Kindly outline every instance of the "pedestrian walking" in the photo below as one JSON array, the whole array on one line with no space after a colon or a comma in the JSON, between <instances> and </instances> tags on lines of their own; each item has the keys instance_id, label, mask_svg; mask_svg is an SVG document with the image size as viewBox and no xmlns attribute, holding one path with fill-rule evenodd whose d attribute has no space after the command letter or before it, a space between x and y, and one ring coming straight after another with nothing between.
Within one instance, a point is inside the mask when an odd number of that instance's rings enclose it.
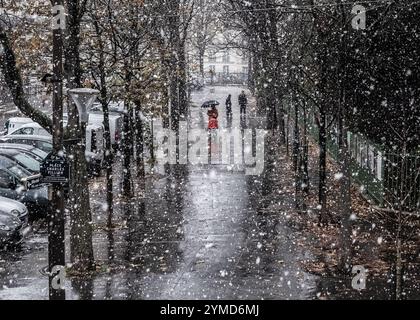
<instances>
[{"instance_id":1,"label":"pedestrian walking","mask_svg":"<svg viewBox=\"0 0 420 320\"><path fill-rule=\"evenodd\" d=\"M218 147L217 146L217 140L218 118L218 111L216 107L216 105L212 105L210 110L209 108L207 114L209 119L208 122L208 144L209 148L208 149L209 163L211 163L212 159L216 159Z\"/></svg>"},{"instance_id":2,"label":"pedestrian walking","mask_svg":"<svg viewBox=\"0 0 420 320\"><path fill-rule=\"evenodd\" d=\"M238 98L238 100L240 107L240 113L242 116L242 114L246 115L247 99L245 92L246 91L242 91Z\"/></svg>"},{"instance_id":3,"label":"pedestrian walking","mask_svg":"<svg viewBox=\"0 0 420 320\"><path fill-rule=\"evenodd\" d=\"M215 105L213 105L210 110L208 110L207 114L209 118L208 123L208 128L209 130L218 129L218 111Z\"/></svg>"},{"instance_id":4,"label":"pedestrian walking","mask_svg":"<svg viewBox=\"0 0 420 320\"><path fill-rule=\"evenodd\" d=\"M225 103L226 107L226 110L227 118L231 118L232 116L232 107L231 94L229 94L227 98Z\"/></svg>"}]
</instances>

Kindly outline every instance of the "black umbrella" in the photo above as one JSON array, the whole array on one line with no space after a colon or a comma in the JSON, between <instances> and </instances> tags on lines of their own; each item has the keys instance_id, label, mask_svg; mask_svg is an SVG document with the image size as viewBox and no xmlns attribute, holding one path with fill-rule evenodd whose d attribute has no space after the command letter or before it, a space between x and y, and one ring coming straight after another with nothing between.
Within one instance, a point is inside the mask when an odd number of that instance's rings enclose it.
<instances>
[{"instance_id":1,"label":"black umbrella","mask_svg":"<svg viewBox=\"0 0 420 320\"><path fill-rule=\"evenodd\" d=\"M201 108L209 108L213 106L218 106L220 103L218 101L214 100L209 100L211 101L208 101L202 104Z\"/></svg>"}]
</instances>

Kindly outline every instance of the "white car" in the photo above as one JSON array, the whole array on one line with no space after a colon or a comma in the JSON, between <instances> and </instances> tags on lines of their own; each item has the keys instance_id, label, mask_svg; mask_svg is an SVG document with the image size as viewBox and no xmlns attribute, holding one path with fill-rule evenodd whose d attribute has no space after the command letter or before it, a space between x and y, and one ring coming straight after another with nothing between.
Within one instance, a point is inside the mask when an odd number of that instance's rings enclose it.
<instances>
[{"instance_id":1,"label":"white car","mask_svg":"<svg viewBox=\"0 0 420 320\"><path fill-rule=\"evenodd\" d=\"M110 131L111 139L111 143L115 151L120 141L123 125L123 116L119 113L110 113L109 116ZM89 113L88 125L101 126L103 129L103 124L104 118L103 113L98 111L99 112L95 112ZM68 120L68 114L64 112L63 117L64 124L66 124ZM87 150L90 148L86 148ZM88 136L87 139L88 141Z\"/></svg>"},{"instance_id":2,"label":"white car","mask_svg":"<svg viewBox=\"0 0 420 320\"><path fill-rule=\"evenodd\" d=\"M111 143L115 150L120 141L123 125L123 119L121 115L119 114L109 114L110 131L111 137ZM103 126L103 120L104 118L103 113L90 113L89 116L89 124L92 125L99 125Z\"/></svg>"},{"instance_id":3,"label":"white car","mask_svg":"<svg viewBox=\"0 0 420 320\"><path fill-rule=\"evenodd\" d=\"M52 137L50 136L25 135L24 135L14 135L10 136L6 136L0 137L0 144L3 143L22 144L32 146L41 150L47 153L48 155L52 150Z\"/></svg>"},{"instance_id":4,"label":"white car","mask_svg":"<svg viewBox=\"0 0 420 320\"><path fill-rule=\"evenodd\" d=\"M23 223L23 227L29 226L28 225L28 210L25 205L17 201L7 198L0 196L0 210L4 212L8 213L18 218Z\"/></svg>"},{"instance_id":5,"label":"white car","mask_svg":"<svg viewBox=\"0 0 420 320\"><path fill-rule=\"evenodd\" d=\"M52 135L37 123L35 122L30 122L25 124L24 124L15 129L11 131L9 129L7 136L16 135L31 135L46 136L50 136Z\"/></svg>"},{"instance_id":6,"label":"white car","mask_svg":"<svg viewBox=\"0 0 420 320\"><path fill-rule=\"evenodd\" d=\"M24 125L29 123L33 122L33 120L29 118L23 117L12 117L7 120L4 126L5 128L5 134L8 134L14 131L15 131Z\"/></svg>"}]
</instances>

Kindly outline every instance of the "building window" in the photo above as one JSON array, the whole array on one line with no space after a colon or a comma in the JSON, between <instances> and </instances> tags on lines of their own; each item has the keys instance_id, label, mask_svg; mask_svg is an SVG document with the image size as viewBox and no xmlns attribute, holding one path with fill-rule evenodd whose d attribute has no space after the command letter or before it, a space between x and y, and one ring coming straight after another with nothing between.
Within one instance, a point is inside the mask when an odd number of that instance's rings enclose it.
<instances>
[{"instance_id":1,"label":"building window","mask_svg":"<svg viewBox=\"0 0 420 320\"><path fill-rule=\"evenodd\" d=\"M223 67L223 73L225 74L229 74L229 67L230 66L226 65L224 66Z\"/></svg>"},{"instance_id":2,"label":"building window","mask_svg":"<svg viewBox=\"0 0 420 320\"><path fill-rule=\"evenodd\" d=\"M208 61L211 63L215 63L217 60L216 55L214 51L210 51L208 55Z\"/></svg>"},{"instance_id":3,"label":"building window","mask_svg":"<svg viewBox=\"0 0 420 320\"><path fill-rule=\"evenodd\" d=\"M249 58L247 54L243 54L242 59L242 64L248 64L249 62Z\"/></svg>"},{"instance_id":4,"label":"building window","mask_svg":"<svg viewBox=\"0 0 420 320\"><path fill-rule=\"evenodd\" d=\"M230 63L230 54L228 50L227 50L223 52L223 63Z\"/></svg>"},{"instance_id":5,"label":"building window","mask_svg":"<svg viewBox=\"0 0 420 320\"><path fill-rule=\"evenodd\" d=\"M244 74L248 74L248 67L243 67L242 70L243 75Z\"/></svg>"}]
</instances>

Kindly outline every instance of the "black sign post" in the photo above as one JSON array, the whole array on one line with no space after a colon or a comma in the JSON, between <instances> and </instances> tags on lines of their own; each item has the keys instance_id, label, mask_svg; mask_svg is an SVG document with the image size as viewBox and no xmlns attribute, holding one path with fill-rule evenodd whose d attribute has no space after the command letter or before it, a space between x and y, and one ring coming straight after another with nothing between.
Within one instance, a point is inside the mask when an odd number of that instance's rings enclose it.
<instances>
[{"instance_id":1,"label":"black sign post","mask_svg":"<svg viewBox=\"0 0 420 320\"><path fill-rule=\"evenodd\" d=\"M69 165L65 158L58 156L54 156L51 152L41 164L40 169L41 177L42 175L41 181L42 183L59 184L67 184L69 181Z\"/></svg>"}]
</instances>

